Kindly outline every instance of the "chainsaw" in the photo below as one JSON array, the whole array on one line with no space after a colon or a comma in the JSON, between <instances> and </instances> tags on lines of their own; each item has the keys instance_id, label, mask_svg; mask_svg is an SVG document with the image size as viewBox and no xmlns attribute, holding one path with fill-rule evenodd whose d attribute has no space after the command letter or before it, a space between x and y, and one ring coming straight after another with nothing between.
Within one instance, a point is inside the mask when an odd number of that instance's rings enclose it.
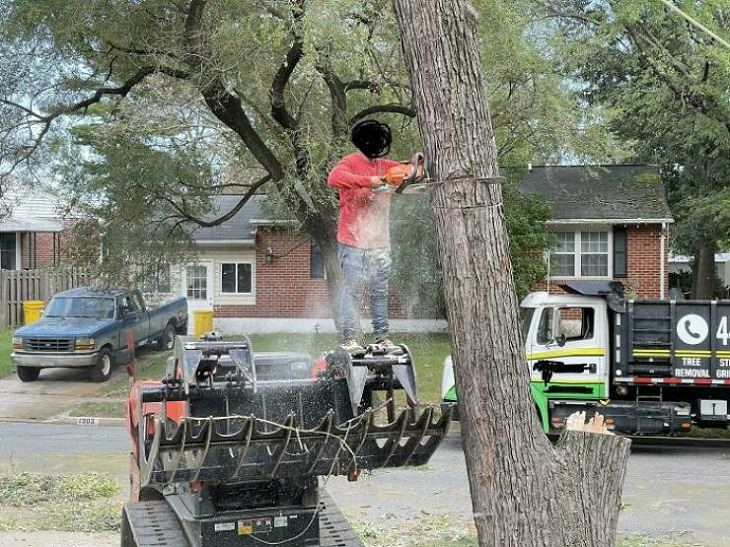
<instances>
[{"instance_id":1,"label":"chainsaw","mask_svg":"<svg viewBox=\"0 0 730 547\"><path fill-rule=\"evenodd\" d=\"M414 184L419 184L425 182L426 178L424 165L425 159L423 153L416 153L409 162L403 162L388 169L383 178L384 182L383 186L374 190L382 192L386 191L401 194L409 187Z\"/></svg>"}]
</instances>

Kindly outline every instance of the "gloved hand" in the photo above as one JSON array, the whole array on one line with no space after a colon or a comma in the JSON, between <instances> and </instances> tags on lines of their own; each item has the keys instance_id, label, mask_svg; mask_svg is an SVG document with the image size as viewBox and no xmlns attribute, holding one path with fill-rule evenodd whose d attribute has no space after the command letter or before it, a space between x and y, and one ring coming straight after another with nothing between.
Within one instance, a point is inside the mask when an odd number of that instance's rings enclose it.
<instances>
[{"instance_id":1,"label":"gloved hand","mask_svg":"<svg viewBox=\"0 0 730 547\"><path fill-rule=\"evenodd\" d=\"M375 176L371 176L371 191L378 193L383 192L388 190L388 186L385 181L383 177Z\"/></svg>"}]
</instances>

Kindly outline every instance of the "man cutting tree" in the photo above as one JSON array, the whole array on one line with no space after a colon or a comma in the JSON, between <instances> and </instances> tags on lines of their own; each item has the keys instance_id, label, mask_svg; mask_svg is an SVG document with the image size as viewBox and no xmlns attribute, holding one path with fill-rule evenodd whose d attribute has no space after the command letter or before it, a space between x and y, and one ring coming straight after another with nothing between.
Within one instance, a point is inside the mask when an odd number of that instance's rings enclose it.
<instances>
[{"instance_id":1,"label":"man cutting tree","mask_svg":"<svg viewBox=\"0 0 730 547\"><path fill-rule=\"evenodd\" d=\"M359 332L359 310L363 289L366 283L370 291L372 322L375 340L386 353L395 353L401 350L388 339L389 326L388 317L388 286L391 267L389 227L390 195L386 181L386 173L391 184L402 181L402 177L393 177L400 163L383 157L390 151L391 131L387 125L374 120L364 120L356 124L351 130L351 139L358 151L344 156L331 171L327 183L339 191L338 254L342 272L342 284L340 306L340 332L343 348L355 354L365 351L357 337Z\"/></svg>"}]
</instances>

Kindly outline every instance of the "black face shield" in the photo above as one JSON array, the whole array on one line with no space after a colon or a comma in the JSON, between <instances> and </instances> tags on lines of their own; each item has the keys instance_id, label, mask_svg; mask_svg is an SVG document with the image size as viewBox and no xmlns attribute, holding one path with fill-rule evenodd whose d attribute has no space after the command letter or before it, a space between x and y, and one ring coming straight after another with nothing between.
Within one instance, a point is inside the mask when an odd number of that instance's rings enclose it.
<instances>
[{"instance_id":1,"label":"black face shield","mask_svg":"<svg viewBox=\"0 0 730 547\"><path fill-rule=\"evenodd\" d=\"M374 120L366 120L358 122L354 125L351 131L351 141L367 158L372 159L384 156L389 152L391 141L391 132L389 126Z\"/></svg>"}]
</instances>

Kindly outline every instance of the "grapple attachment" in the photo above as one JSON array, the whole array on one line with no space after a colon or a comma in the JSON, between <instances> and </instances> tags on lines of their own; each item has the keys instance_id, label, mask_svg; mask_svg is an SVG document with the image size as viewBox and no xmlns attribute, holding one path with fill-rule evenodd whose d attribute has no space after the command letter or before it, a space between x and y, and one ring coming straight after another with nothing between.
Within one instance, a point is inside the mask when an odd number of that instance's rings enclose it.
<instances>
[{"instance_id":1,"label":"grapple attachment","mask_svg":"<svg viewBox=\"0 0 730 547\"><path fill-rule=\"evenodd\" d=\"M138 451L141 486L154 485L159 487L177 483L246 483L343 474L355 479L359 470L425 464L449 430L450 413L438 417L432 407L418 410L415 378L410 351L403 346L399 356L387 355L372 348L363 356L354 358L341 351L328 355L326 369L316 378L309 378L308 357L295 353L253 354L247 338L234 342L203 342L179 339L165 379L156 386L139 385L140 416L136 438L143 440ZM382 419L382 407L373 408L375 391L386 392L387 419ZM397 413L393 393L397 389L405 389L408 406ZM256 363L266 363L267 371L264 376Z\"/></svg>"}]
</instances>

